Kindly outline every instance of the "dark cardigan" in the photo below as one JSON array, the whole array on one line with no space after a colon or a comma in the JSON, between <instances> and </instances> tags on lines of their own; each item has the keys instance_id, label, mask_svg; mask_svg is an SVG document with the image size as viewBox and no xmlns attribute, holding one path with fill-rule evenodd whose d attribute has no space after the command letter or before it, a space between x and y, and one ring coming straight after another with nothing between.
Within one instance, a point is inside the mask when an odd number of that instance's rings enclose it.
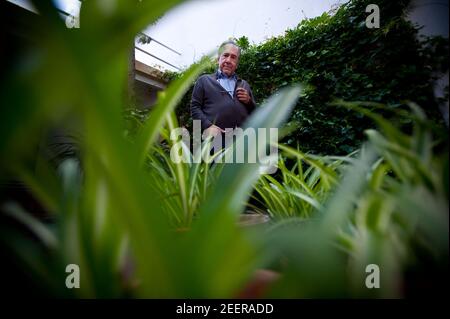
<instances>
[{"instance_id":1,"label":"dark cardigan","mask_svg":"<svg viewBox=\"0 0 450 319\"><path fill-rule=\"evenodd\" d=\"M233 95L233 99L230 95L218 82L215 74L210 74L199 77L194 87L191 102L191 115L194 120L201 120L201 126L203 130L209 127L213 124L223 129L240 127L244 122L248 116L254 109L256 104L249 84L244 80L237 78L236 87L242 87L248 91L251 98L250 104L244 104L239 101L236 96L236 88Z\"/></svg>"}]
</instances>

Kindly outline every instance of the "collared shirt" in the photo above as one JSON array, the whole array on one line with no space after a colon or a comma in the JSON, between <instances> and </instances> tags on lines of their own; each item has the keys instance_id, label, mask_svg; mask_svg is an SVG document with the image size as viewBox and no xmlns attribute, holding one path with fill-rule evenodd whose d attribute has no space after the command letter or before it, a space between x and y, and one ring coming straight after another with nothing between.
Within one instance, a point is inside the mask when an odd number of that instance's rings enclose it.
<instances>
[{"instance_id":1,"label":"collared shirt","mask_svg":"<svg viewBox=\"0 0 450 319\"><path fill-rule=\"evenodd\" d=\"M225 74L219 69L216 74L217 76L217 80L222 87L229 93L232 98L234 93L235 87L237 81L237 77L235 73L229 77Z\"/></svg>"}]
</instances>

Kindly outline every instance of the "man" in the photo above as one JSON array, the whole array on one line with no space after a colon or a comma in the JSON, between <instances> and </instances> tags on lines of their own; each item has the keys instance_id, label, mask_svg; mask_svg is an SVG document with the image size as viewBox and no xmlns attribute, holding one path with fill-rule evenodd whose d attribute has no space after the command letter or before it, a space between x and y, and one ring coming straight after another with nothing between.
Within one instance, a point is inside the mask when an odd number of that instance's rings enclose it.
<instances>
[{"instance_id":1,"label":"man","mask_svg":"<svg viewBox=\"0 0 450 319\"><path fill-rule=\"evenodd\" d=\"M218 69L215 74L203 75L197 80L192 94L191 105L191 114L194 120L200 120L202 130L206 136L217 136L222 133L225 133L225 129L240 127L255 107L255 103L250 86L247 82L237 76L235 72L239 63L240 53L240 49L236 43L232 41L226 41L219 46L218 57Z\"/></svg>"}]
</instances>

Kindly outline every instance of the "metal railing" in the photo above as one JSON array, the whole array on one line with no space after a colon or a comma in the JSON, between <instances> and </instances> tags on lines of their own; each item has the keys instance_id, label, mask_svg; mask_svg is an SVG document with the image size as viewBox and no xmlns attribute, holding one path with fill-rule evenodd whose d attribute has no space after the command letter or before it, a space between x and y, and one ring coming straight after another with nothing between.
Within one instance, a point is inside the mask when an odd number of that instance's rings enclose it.
<instances>
[{"instance_id":1,"label":"metal railing","mask_svg":"<svg viewBox=\"0 0 450 319\"><path fill-rule=\"evenodd\" d=\"M162 43L153 38L149 36L143 32L140 32L140 34L141 34L148 38L152 41L159 44L164 47L175 53L179 55L180 55L182 54L178 52Z\"/></svg>"},{"instance_id":2,"label":"metal railing","mask_svg":"<svg viewBox=\"0 0 450 319\"><path fill-rule=\"evenodd\" d=\"M150 42L154 42L167 49L173 52L178 55L181 55L181 53L180 53L166 45L142 32L139 33L149 39L148 43L145 44L149 44ZM139 47L135 46L135 50L136 49L148 55L149 56L154 58L178 70L180 70L180 68L146 51Z\"/></svg>"}]
</instances>

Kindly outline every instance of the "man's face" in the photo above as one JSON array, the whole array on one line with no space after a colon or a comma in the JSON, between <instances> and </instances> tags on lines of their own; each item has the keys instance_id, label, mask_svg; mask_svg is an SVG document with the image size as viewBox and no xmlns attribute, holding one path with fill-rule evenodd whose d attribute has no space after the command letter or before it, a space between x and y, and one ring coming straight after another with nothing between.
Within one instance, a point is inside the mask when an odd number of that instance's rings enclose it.
<instances>
[{"instance_id":1,"label":"man's face","mask_svg":"<svg viewBox=\"0 0 450 319\"><path fill-rule=\"evenodd\" d=\"M220 70L225 74L228 76L233 75L237 67L239 58L239 52L238 48L231 44L226 44L223 50L223 51L219 57L218 61Z\"/></svg>"}]
</instances>

